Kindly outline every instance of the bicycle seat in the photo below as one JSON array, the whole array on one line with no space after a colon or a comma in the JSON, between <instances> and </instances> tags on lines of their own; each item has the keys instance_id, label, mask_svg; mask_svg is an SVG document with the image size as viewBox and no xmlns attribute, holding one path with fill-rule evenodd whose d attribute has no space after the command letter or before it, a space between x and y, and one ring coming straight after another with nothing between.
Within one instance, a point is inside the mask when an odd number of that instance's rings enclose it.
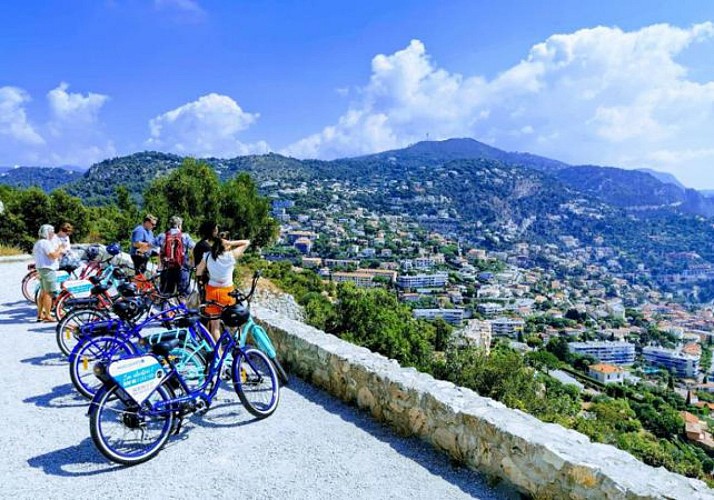
<instances>
[{"instance_id":1,"label":"bicycle seat","mask_svg":"<svg viewBox=\"0 0 714 500\"><path fill-rule=\"evenodd\" d=\"M88 279L92 284L97 285L101 283L101 278L97 276L90 276Z\"/></svg>"},{"instance_id":2,"label":"bicycle seat","mask_svg":"<svg viewBox=\"0 0 714 500\"><path fill-rule=\"evenodd\" d=\"M91 290L91 295L99 295L103 294L109 290L111 286L104 284L96 284Z\"/></svg>"},{"instance_id":3,"label":"bicycle seat","mask_svg":"<svg viewBox=\"0 0 714 500\"><path fill-rule=\"evenodd\" d=\"M172 339L174 340L165 341L150 345L150 352L162 357L168 357L169 353L174 349L180 344L180 339Z\"/></svg>"},{"instance_id":4,"label":"bicycle seat","mask_svg":"<svg viewBox=\"0 0 714 500\"><path fill-rule=\"evenodd\" d=\"M176 318L171 322L177 327L182 328L186 328L194 325L199 322L201 318L198 312L192 313L189 310L189 314Z\"/></svg>"}]
</instances>

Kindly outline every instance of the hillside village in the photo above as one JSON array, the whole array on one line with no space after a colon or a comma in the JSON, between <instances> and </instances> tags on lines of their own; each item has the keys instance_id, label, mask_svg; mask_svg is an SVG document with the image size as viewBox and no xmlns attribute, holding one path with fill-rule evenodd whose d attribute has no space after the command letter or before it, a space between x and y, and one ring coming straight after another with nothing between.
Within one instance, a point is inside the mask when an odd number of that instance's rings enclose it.
<instances>
[{"instance_id":1,"label":"hillside village","mask_svg":"<svg viewBox=\"0 0 714 500\"><path fill-rule=\"evenodd\" d=\"M282 223L278 244L262 252L270 260L290 260L297 268L316 271L325 280L354 283L359 287L386 287L412 308L414 317L428 319L441 318L455 327L454 342L485 347L504 340L523 352L541 349L562 339L570 352L578 356L587 376L581 376L582 372L555 370L553 375L584 390L598 390L592 382L621 385L626 379L671 387L691 403L714 408L714 383L709 382L714 331L712 308L687 306L685 292L662 292L651 271L640 265L635 272L624 272L619 254L600 237L593 245L582 245L574 236L562 235L559 244L539 245L516 241L508 250L488 250L455 234L456 225L446 209L437 210L437 216L381 215L362 206L365 199L376 194L376 189L356 189L338 182L291 186L272 182L260 186L272 199L273 216ZM712 266L702 265L697 270L657 277L671 284L690 283L710 276ZM509 237L507 228L499 235L485 228L479 241ZM438 209L445 201L426 196L422 200ZM685 260L699 259L694 252L670 257ZM689 436L696 441L706 442L709 435L703 431L699 437ZM323 209L314 199L326 200ZM424 191L419 185L410 188Z\"/></svg>"}]
</instances>

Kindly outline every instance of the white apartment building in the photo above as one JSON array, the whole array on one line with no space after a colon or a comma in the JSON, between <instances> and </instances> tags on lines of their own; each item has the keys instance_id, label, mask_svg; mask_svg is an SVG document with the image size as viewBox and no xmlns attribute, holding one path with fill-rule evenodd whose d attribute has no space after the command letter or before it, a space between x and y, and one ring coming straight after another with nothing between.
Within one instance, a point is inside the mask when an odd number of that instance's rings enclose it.
<instances>
[{"instance_id":1,"label":"white apartment building","mask_svg":"<svg viewBox=\"0 0 714 500\"><path fill-rule=\"evenodd\" d=\"M464 309L443 309L415 309L412 311L414 318L421 319L432 320L437 318L441 318L445 321L451 324L458 325L462 323L464 315Z\"/></svg>"},{"instance_id":2,"label":"white apartment building","mask_svg":"<svg viewBox=\"0 0 714 500\"><path fill-rule=\"evenodd\" d=\"M502 317L492 320L488 320L491 325L492 333L495 336L505 336L513 338L517 338L519 332L522 332L526 322L524 320Z\"/></svg>"},{"instance_id":3,"label":"white apartment building","mask_svg":"<svg viewBox=\"0 0 714 500\"><path fill-rule=\"evenodd\" d=\"M648 363L668 369L673 369L679 378L695 378L699 371L700 356L685 353L678 349L668 349L661 347L648 346L643 349L643 357Z\"/></svg>"},{"instance_id":4,"label":"white apartment building","mask_svg":"<svg viewBox=\"0 0 714 500\"><path fill-rule=\"evenodd\" d=\"M635 345L627 342L590 341L588 342L573 342L568 344L571 352L584 355L590 355L602 362L616 364L616 365L633 363L635 358Z\"/></svg>"},{"instance_id":5,"label":"white apartment building","mask_svg":"<svg viewBox=\"0 0 714 500\"><path fill-rule=\"evenodd\" d=\"M407 275L400 275L397 279L397 284L401 289L414 288L444 288L448 283L448 273L444 272L438 272L440 273L429 274Z\"/></svg>"}]
</instances>

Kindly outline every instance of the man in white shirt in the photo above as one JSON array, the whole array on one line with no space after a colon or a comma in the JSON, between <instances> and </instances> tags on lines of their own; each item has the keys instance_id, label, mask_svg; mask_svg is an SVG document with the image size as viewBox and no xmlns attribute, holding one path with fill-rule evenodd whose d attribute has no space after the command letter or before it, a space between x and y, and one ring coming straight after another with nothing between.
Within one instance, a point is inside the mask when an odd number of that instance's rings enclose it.
<instances>
[{"instance_id":1,"label":"man in white shirt","mask_svg":"<svg viewBox=\"0 0 714 500\"><path fill-rule=\"evenodd\" d=\"M56 272L59 266L59 260L61 256L69 250L69 246L56 240L53 226L49 224L43 224L38 232L39 239L35 244L33 248L33 254L37 270L40 276L40 293L38 299L38 310L37 321L50 322L54 321L51 316L52 301L58 290L57 277Z\"/></svg>"}]
</instances>

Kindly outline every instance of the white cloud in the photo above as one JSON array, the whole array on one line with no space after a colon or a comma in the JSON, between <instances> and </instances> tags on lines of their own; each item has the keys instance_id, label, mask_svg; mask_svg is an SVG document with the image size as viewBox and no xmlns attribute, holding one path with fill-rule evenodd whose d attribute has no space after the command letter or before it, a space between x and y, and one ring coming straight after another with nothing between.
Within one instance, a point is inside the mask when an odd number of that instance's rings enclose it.
<instances>
[{"instance_id":1,"label":"white cloud","mask_svg":"<svg viewBox=\"0 0 714 500\"><path fill-rule=\"evenodd\" d=\"M228 96L212 93L149 120L149 125L151 138L147 141L147 147L201 157L231 157L239 155L264 153L270 150L268 144L263 141L252 144L245 144L239 140L238 135L253 124L258 118L260 114L244 112L238 103Z\"/></svg>"},{"instance_id":2,"label":"white cloud","mask_svg":"<svg viewBox=\"0 0 714 500\"><path fill-rule=\"evenodd\" d=\"M79 93L68 93L69 84L62 82L58 87L48 92L47 97L54 119L58 122L84 125L98 121L99 112L108 99L108 96L89 92L86 96Z\"/></svg>"},{"instance_id":3,"label":"white cloud","mask_svg":"<svg viewBox=\"0 0 714 500\"><path fill-rule=\"evenodd\" d=\"M29 122L27 116L24 105L30 101L30 96L22 89L15 87L6 86L0 88L0 140L4 139L7 141L15 141L27 145L34 146L43 144L44 140Z\"/></svg>"},{"instance_id":4,"label":"white cloud","mask_svg":"<svg viewBox=\"0 0 714 500\"><path fill-rule=\"evenodd\" d=\"M3 154L0 161L7 163L39 165L73 165L86 166L116 154L113 143L104 136L99 118L100 111L104 103L108 100L107 96L91 93L85 95L67 92L68 86L65 82L47 93L47 103L51 112L51 118L48 122L33 126L29 122L24 105L31 100L27 91L14 87L0 87L0 150Z\"/></svg>"},{"instance_id":5,"label":"white cloud","mask_svg":"<svg viewBox=\"0 0 714 500\"><path fill-rule=\"evenodd\" d=\"M300 157L330 158L368 153L403 146L425 138L427 133L433 139L467 136L486 141L507 150L529 151L576 164L589 163L636 167L650 167L677 172L685 183L702 185L712 160L706 155L692 156L691 152L708 150L714 123L714 82L699 82L688 79L688 69L677 60L681 53L694 43L713 43L714 24L707 22L687 28L659 24L628 32L612 27L595 27L568 34L557 34L532 47L522 61L490 80L477 75L465 76L438 67L419 40L414 40L405 48L390 55L379 54L372 59L372 77L355 95L360 95L334 124L287 147L283 152ZM655 155L653 151L669 151L668 155Z\"/></svg>"}]
</instances>

